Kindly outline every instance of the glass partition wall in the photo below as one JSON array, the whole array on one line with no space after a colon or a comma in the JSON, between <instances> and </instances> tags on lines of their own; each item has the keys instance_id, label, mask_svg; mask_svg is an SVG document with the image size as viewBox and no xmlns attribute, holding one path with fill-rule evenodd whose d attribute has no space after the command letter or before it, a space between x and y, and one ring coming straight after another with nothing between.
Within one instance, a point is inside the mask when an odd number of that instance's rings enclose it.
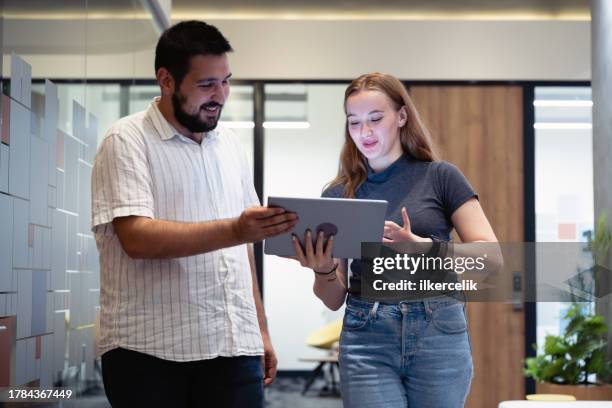
<instances>
[{"instance_id":1,"label":"glass partition wall","mask_svg":"<svg viewBox=\"0 0 612 408\"><path fill-rule=\"evenodd\" d=\"M535 114L535 200L536 242L586 242L588 233L593 230L594 224L592 137L592 111L591 88L587 86L540 86L535 88L534 110ZM547 334L557 335L563 331L567 323L562 319L571 304L567 302L555 302L539 301L536 306L537 322L537 344L541 351ZM571 269L578 265L567 265ZM538 275L547 271L537 271Z\"/></svg>"},{"instance_id":2,"label":"glass partition wall","mask_svg":"<svg viewBox=\"0 0 612 408\"><path fill-rule=\"evenodd\" d=\"M99 281L98 254L90 226L90 182L92 165L99 138L119 115L120 87L117 83L91 84L92 71L111 75L115 67L123 69L120 75L134 70L135 55L145 47L154 46L157 36L152 20L140 1L108 2L97 0L79 0L67 2L35 2L4 0L0 5L2 95L1 99L0 188L0 362L0 387L19 386L48 387L61 384L83 390L99 379L96 351ZM68 78L60 86L58 78ZM131 20L124 19L125 15L136 16Z\"/></svg>"}]
</instances>

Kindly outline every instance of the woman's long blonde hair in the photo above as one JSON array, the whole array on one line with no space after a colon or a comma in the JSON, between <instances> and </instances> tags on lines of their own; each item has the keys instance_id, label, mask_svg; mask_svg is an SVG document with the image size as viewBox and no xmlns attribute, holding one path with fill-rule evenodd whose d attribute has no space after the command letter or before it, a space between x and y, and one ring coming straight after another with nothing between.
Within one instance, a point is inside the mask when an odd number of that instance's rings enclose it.
<instances>
[{"instance_id":1,"label":"woman's long blonde hair","mask_svg":"<svg viewBox=\"0 0 612 408\"><path fill-rule=\"evenodd\" d=\"M407 115L406 123L400 128L399 133L402 150L416 159L424 161L434 161L438 159L431 138L418 113L406 89L398 79L390 75L381 73L372 73L362 75L351 82L345 91L344 110L346 115L347 101L349 97L363 90L374 90L384 93L390 100L397 111L404 105ZM344 185L344 196L348 198L354 198L357 189L366 180L367 174L366 159L354 143L348 131L348 120L345 120L345 141L341 152L339 169L337 177L329 183L329 187Z\"/></svg>"}]
</instances>

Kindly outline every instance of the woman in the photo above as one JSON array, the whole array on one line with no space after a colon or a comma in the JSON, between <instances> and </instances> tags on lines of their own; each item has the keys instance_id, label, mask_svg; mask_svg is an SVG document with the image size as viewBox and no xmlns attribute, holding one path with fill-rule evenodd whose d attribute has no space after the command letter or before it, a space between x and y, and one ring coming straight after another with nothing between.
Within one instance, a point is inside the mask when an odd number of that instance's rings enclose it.
<instances>
[{"instance_id":1,"label":"woman","mask_svg":"<svg viewBox=\"0 0 612 408\"><path fill-rule=\"evenodd\" d=\"M355 259L351 264L351 280L347 287L347 260L332 259L333 237L325 244L323 234L318 236L314 245L309 231L302 246L299 237L293 236L297 259L315 272L314 292L330 309L337 310L347 300L339 354L342 394L345 408L383 407L454 408L463 406L471 383L473 368L464 305L451 297L389 303L373 301L360 296L360 280L361 262ZM388 201L383 242L417 242L448 241L453 227L463 242L497 242L496 237L480 205L476 194L461 172L454 165L437 160L431 140L406 90L400 81L390 75L375 73L360 76L349 85L345 93L346 132L339 173L322 196L366 199L383 199Z\"/></svg>"}]
</instances>

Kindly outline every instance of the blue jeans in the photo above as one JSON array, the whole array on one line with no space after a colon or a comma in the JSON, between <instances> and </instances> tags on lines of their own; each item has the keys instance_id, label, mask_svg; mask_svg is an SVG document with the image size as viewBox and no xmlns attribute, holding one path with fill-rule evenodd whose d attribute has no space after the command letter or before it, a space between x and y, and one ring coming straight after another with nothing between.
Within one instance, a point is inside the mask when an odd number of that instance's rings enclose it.
<instances>
[{"instance_id":1,"label":"blue jeans","mask_svg":"<svg viewBox=\"0 0 612 408\"><path fill-rule=\"evenodd\" d=\"M348 296L340 342L339 362L342 396L345 408L462 408L468 394L473 374L473 366L464 305L456 300L444 297L420 301L408 301L395 304L377 303Z\"/></svg>"}]
</instances>

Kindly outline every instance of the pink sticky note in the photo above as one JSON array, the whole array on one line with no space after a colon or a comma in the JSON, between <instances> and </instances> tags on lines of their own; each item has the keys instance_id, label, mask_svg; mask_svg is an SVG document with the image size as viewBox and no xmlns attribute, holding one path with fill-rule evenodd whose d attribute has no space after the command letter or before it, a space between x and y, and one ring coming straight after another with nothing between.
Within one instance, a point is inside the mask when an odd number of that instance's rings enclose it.
<instances>
[{"instance_id":1,"label":"pink sticky note","mask_svg":"<svg viewBox=\"0 0 612 408\"><path fill-rule=\"evenodd\" d=\"M574 223L559 223L558 226L558 239L563 240L572 240L576 239L576 224Z\"/></svg>"}]
</instances>

